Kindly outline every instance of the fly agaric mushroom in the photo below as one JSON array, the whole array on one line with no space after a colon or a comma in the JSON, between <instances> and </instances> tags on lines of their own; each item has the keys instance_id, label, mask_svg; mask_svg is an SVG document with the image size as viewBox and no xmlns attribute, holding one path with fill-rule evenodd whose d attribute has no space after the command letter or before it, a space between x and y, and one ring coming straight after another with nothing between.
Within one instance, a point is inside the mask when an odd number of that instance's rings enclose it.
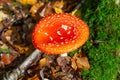
<instances>
[{"instance_id":1,"label":"fly agaric mushroom","mask_svg":"<svg viewBox=\"0 0 120 80\"><path fill-rule=\"evenodd\" d=\"M80 19L70 14L64 13L60 13L62 14L52 14L40 20L40 21L35 27L34 32L33 30L32 41L33 43L36 48L43 52L51 54L60 54L69 52L74 50L82 46L87 40L89 36L89 29L86 23L84 22Z\"/></svg>"},{"instance_id":2,"label":"fly agaric mushroom","mask_svg":"<svg viewBox=\"0 0 120 80\"><path fill-rule=\"evenodd\" d=\"M46 52L44 53L55 54L60 54L69 52L78 48L82 46L87 40L89 36L89 29L86 23L84 22L80 19L70 14L64 13L60 14L52 14L42 19L36 26L33 32L32 39L32 41L35 47L37 48L24 62L10 73L6 74L8 76L5 76L3 80L16 80L21 76L31 63L35 61L35 60L41 56L42 55L38 53Z\"/></svg>"}]
</instances>

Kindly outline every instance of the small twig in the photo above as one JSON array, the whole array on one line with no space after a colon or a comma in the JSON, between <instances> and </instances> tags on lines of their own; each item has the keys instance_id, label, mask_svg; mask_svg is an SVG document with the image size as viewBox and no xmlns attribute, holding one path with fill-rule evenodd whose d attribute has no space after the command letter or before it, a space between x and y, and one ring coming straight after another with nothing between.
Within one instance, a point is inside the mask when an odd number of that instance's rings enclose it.
<instances>
[{"instance_id":1,"label":"small twig","mask_svg":"<svg viewBox=\"0 0 120 80\"><path fill-rule=\"evenodd\" d=\"M105 42L106 41L96 40L91 40L90 42L94 44L97 44Z\"/></svg>"},{"instance_id":2,"label":"small twig","mask_svg":"<svg viewBox=\"0 0 120 80\"><path fill-rule=\"evenodd\" d=\"M84 4L84 0L81 0L78 4L73 10L71 13L73 14L71 15L75 15L75 14L81 6L82 4L83 2Z\"/></svg>"},{"instance_id":3,"label":"small twig","mask_svg":"<svg viewBox=\"0 0 120 80\"><path fill-rule=\"evenodd\" d=\"M6 74L3 78L3 80L19 80L17 79L24 75L24 73L31 64L35 61L36 61L36 59L40 58L40 57L42 53L41 51L40 53L40 51L36 49L24 62L15 69L10 72L6 73Z\"/></svg>"},{"instance_id":4,"label":"small twig","mask_svg":"<svg viewBox=\"0 0 120 80\"><path fill-rule=\"evenodd\" d=\"M40 75L42 79L43 80L44 80L44 73L43 73L45 68L42 68L40 71Z\"/></svg>"}]
</instances>

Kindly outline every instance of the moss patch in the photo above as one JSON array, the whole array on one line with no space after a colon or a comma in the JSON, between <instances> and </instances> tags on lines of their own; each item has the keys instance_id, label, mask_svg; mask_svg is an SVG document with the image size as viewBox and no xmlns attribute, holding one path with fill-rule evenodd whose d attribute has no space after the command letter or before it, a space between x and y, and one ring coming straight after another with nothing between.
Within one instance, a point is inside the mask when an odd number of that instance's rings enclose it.
<instances>
[{"instance_id":1,"label":"moss patch","mask_svg":"<svg viewBox=\"0 0 120 80\"><path fill-rule=\"evenodd\" d=\"M83 4L81 9L80 10L81 14L81 18L86 22L87 22L90 28L90 37L87 43L83 46L82 50L88 55L91 67L90 71L83 70L82 75L83 79L86 80L120 80L120 78L116 76L120 76L118 73L120 70L120 7L114 3L116 2L112 0L85 0L84 4Z\"/></svg>"}]
</instances>

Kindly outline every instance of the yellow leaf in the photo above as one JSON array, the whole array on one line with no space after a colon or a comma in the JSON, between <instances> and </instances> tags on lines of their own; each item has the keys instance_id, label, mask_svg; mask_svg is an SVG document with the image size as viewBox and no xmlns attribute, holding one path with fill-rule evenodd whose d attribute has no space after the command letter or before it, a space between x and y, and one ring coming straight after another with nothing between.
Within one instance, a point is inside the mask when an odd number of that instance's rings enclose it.
<instances>
[{"instance_id":1,"label":"yellow leaf","mask_svg":"<svg viewBox=\"0 0 120 80\"><path fill-rule=\"evenodd\" d=\"M37 0L19 0L20 3L24 5L29 4L29 5L33 5L38 2L37 1Z\"/></svg>"},{"instance_id":2,"label":"yellow leaf","mask_svg":"<svg viewBox=\"0 0 120 80\"><path fill-rule=\"evenodd\" d=\"M42 58L39 62L39 67L42 68L48 64L48 60L46 58Z\"/></svg>"},{"instance_id":3,"label":"yellow leaf","mask_svg":"<svg viewBox=\"0 0 120 80\"><path fill-rule=\"evenodd\" d=\"M26 47L18 45L14 45L17 50L21 53L24 53L28 51L29 49L29 47Z\"/></svg>"},{"instance_id":4,"label":"yellow leaf","mask_svg":"<svg viewBox=\"0 0 120 80\"><path fill-rule=\"evenodd\" d=\"M55 12L58 13L63 13L62 10L63 9L58 8L54 8Z\"/></svg>"}]
</instances>

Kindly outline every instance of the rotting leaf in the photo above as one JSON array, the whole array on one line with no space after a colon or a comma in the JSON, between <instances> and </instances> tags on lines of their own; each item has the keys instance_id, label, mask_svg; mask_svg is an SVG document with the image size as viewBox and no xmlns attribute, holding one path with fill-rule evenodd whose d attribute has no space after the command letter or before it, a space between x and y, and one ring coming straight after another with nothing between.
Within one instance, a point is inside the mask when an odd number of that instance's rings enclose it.
<instances>
[{"instance_id":1,"label":"rotting leaf","mask_svg":"<svg viewBox=\"0 0 120 80\"><path fill-rule=\"evenodd\" d=\"M82 55L82 53L78 53L80 54L75 54L72 59L72 65L71 63L72 68L76 70L79 69L85 69L89 70L90 69L90 65L88 61L88 58L87 57Z\"/></svg>"},{"instance_id":2,"label":"rotting leaf","mask_svg":"<svg viewBox=\"0 0 120 80\"><path fill-rule=\"evenodd\" d=\"M1 54L1 61L6 65L8 65L17 57L9 54Z\"/></svg>"},{"instance_id":3,"label":"rotting leaf","mask_svg":"<svg viewBox=\"0 0 120 80\"><path fill-rule=\"evenodd\" d=\"M0 66L2 62L2 65L8 65L11 64L19 56L19 52L15 51L12 47L10 47L8 49L9 50L9 53L11 53L11 54L6 54L6 52L8 52L8 51L2 52L2 54L0 55ZM1 67L1 66L0 67Z\"/></svg>"}]
</instances>

